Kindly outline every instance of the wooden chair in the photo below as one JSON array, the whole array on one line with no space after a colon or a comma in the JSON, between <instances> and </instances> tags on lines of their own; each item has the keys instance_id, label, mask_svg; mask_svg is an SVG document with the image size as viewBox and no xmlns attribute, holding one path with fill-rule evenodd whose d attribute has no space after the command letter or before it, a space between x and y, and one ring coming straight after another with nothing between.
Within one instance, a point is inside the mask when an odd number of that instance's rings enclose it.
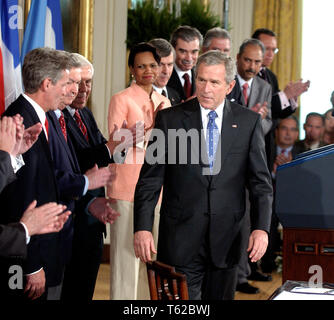
<instances>
[{"instance_id":1,"label":"wooden chair","mask_svg":"<svg viewBox=\"0 0 334 320\"><path fill-rule=\"evenodd\" d=\"M155 261L146 263L147 269L148 278L151 300L189 300L188 291L186 280L186 275L176 272L174 267L165 264L158 261Z\"/></svg>"}]
</instances>

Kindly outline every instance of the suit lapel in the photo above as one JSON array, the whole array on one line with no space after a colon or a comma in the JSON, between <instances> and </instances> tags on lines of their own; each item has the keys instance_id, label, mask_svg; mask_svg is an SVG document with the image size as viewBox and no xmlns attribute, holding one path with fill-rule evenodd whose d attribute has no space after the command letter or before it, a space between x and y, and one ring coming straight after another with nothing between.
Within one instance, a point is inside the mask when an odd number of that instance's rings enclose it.
<instances>
[{"instance_id":1,"label":"suit lapel","mask_svg":"<svg viewBox=\"0 0 334 320\"><path fill-rule=\"evenodd\" d=\"M260 87L259 89L259 85L257 77L254 77L252 83L251 90L248 101L248 105L249 107L253 107L256 104L259 93Z\"/></svg>"},{"instance_id":2,"label":"suit lapel","mask_svg":"<svg viewBox=\"0 0 334 320\"><path fill-rule=\"evenodd\" d=\"M191 144L191 155L188 154L189 157L193 156L193 159L199 160L199 166L200 170L199 173L203 179L206 184L209 180L208 175L203 175L203 170L208 168L208 160L206 146L205 138L203 132L203 128L201 116L200 106L197 99L189 100L189 105L184 110L186 117L182 120L185 131L189 133L189 130L197 130L199 134L198 146L195 142Z\"/></svg>"},{"instance_id":3,"label":"suit lapel","mask_svg":"<svg viewBox=\"0 0 334 320\"><path fill-rule=\"evenodd\" d=\"M39 122L40 123L41 123L39 118L35 110L28 100L27 101L22 95L20 96L22 99L22 105L26 108L28 113L31 117L32 123L31 125L33 125ZM40 141L42 147L51 166L53 167L53 163L47 139L45 135L44 131L43 129L39 136L38 140Z\"/></svg>"},{"instance_id":4,"label":"suit lapel","mask_svg":"<svg viewBox=\"0 0 334 320\"><path fill-rule=\"evenodd\" d=\"M223 114L223 121L221 133L215 161L213 170L213 174L212 183L215 183L218 177L222 174L222 170L224 162L233 143L237 136L238 130L238 124L234 116L233 112L233 108L229 100L225 99L225 104Z\"/></svg>"},{"instance_id":5,"label":"suit lapel","mask_svg":"<svg viewBox=\"0 0 334 320\"><path fill-rule=\"evenodd\" d=\"M78 172L80 171L78 163L74 160L74 156L70 149L68 144L65 139L63 134L58 120L56 116L53 111L51 111L47 113L48 118L52 124L55 132L58 136L59 140L67 154L67 156L69 159L74 169L74 171Z\"/></svg>"},{"instance_id":6,"label":"suit lapel","mask_svg":"<svg viewBox=\"0 0 334 320\"><path fill-rule=\"evenodd\" d=\"M82 146L88 147L90 146L86 139L85 138L77 124L67 109L64 109L64 116L66 120L67 125L69 130L73 136L74 139Z\"/></svg>"}]
</instances>

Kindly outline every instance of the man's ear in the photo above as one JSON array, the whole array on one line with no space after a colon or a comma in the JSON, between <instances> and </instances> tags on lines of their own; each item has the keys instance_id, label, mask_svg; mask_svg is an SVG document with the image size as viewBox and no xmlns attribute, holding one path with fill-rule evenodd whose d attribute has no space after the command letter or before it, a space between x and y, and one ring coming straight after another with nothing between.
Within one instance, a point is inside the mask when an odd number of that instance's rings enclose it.
<instances>
[{"instance_id":1,"label":"man's ear","mask_svg":"<svg viewBox=\"0 0 334 320\"><path fill-rule=\"evenodd\" d=\"M40 86L40 89L44 92L50 88L51 84L52 84L51 79L47 78L45 78L42 82Z\"/></svg>"},{"instance_id":2,"label":"man's ear","mask_svg":"<svg viewBox=\"0 0 334 320\"><path fill-rule=\"evenodd\" d=\"M236 81L234 80L227 86L229 86L226 94L228 95L233 89L236 83Z\"/></svg>"}]
</instances>

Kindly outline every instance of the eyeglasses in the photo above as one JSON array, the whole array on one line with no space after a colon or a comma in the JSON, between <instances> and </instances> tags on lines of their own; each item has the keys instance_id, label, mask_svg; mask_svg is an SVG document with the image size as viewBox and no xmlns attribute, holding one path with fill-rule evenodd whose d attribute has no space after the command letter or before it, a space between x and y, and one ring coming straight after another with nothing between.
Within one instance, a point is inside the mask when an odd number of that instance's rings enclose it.
<instances>
[{"instance_id":1,"label":"eyeglasses","mask_svg":"<svg viewBox=\"0 0 334 320\"><path fill-rule=\"evenodd\" d=\"M277 48L266 48L266 51L269 51L274 52L272 53L276 55L279 51L279 49Z\"/></svg>"}]
</instances>

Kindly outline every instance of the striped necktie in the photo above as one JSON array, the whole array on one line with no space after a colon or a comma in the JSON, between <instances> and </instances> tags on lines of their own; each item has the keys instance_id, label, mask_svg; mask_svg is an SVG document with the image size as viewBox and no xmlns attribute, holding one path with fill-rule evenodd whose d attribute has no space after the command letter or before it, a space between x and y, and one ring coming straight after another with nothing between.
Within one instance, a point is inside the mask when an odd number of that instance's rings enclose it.
<instances>
[{"instance_id":1,"label":"striped necktie","mask_svg":"<svg viewBox=\"0 0 334 320\"><path fill-rule=\"evenodd\" d=\"M74 114L74 117L76 122L82 133L88 142L88 138L87 129L84 123L83 122L81 117L77 109Z\"/></svg>"}]
</instances>

